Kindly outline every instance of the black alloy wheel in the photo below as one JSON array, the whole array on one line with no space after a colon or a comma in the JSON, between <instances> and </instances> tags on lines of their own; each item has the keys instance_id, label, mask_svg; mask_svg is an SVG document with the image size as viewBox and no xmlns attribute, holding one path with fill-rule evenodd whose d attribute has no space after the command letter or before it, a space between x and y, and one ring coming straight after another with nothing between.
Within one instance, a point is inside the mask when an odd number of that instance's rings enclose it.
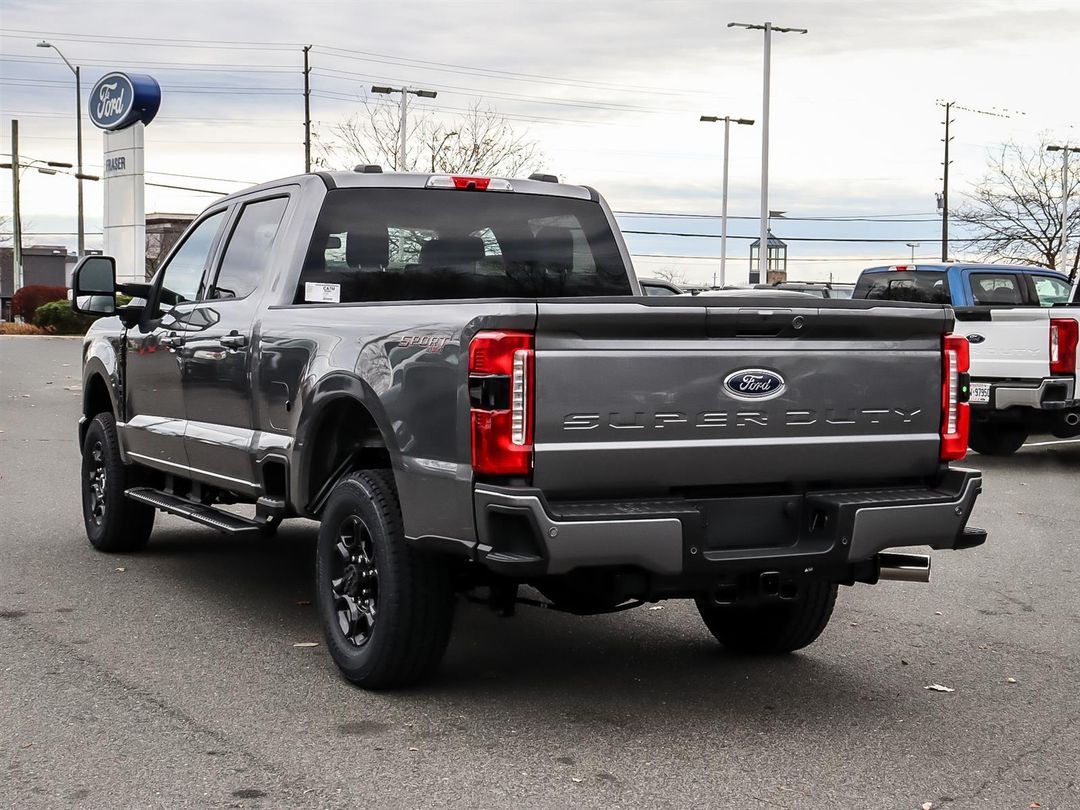
<instances>
[{"instance_id":1,"label":"black alloy wheel","mask_svg":"<svg viewBox=\"0 0 1080 810\"><path fill-rule=\"evenodd\" d=\"M114 417L107 412L95 416L88 425L82 449L81 476L82 503L85 529L88 539L96 549L106 552L130 552L142 548L149 538L153 528L155 511L153 507L130 500L124 494L127 489L138 485L143 473L138 468L124 464L120 454L119 444Z\"/></svg>"},{"instance_id":2,"label":"black alloy wheel","mask_svg":"<svg viewBox=\"0 0 1080 810\"><path fill-rule=\"evenodd\" d=\"M349 473L336 483L322 511L316 553L315 599L328 650L346 679L367 689L397 688L415 683L435 672L449 640L454 610L453 572L455 560L412 547L406 540L394 476L390 470L366 470Z\"/></svg>"},{"instance_id":3,"label":"black alloy wheel","mask_svg":"<svg viewBox=\"0 0 1080 810\"><path fill-rule=\"evenodd\" d=\"M331 591L337 610L338 624L346 640L359 648L368 642L374 629L378 607L378 571L371 532L362 518L356 515L348 515L342 522L338 531L337 558L332 565Z\"/></svg>"}]
</instances>

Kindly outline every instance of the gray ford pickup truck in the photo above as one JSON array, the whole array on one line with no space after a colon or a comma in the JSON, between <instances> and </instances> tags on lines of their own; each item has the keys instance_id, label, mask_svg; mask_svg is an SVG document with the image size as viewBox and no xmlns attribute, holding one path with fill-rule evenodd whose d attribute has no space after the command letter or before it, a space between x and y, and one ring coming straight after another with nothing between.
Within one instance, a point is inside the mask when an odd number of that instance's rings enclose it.
<instances>
[{"instance_id":1,"label":"gray ford pickup truck","mask_svg":"<svg viewBox=\"0 0 1080 810\"><path fill-rule=\"evenodd\" d=\"M456 600L463 594L508 615L523 601L581 614L604 613L670 598L693 598L709 631L729 649L758 653L786 653L814 642L830 618L839 586L890 579L929 580L929 556L889 551L907 545L959 550L983 544L987 533L966 525L982 483L980 473L948 464L963 457L967 441L967 342L954 334L951 309L933 305L770 296L644 298L611 211L597 192L540 175L519 179L381 173L375 166L353 172L309 174L269 183L221 199L197 218L149 283L118 283L113 259L88 256L74 272L73 307L100 318L86 336L83 367L82 494L87 535L102 552L133 551L147 543L158 509L231 534L272 532L283 518L318 520L315 597L330 654L349 680L372 689L411 683L435 670L448 642Z\"/></svg>"}]
</instances>

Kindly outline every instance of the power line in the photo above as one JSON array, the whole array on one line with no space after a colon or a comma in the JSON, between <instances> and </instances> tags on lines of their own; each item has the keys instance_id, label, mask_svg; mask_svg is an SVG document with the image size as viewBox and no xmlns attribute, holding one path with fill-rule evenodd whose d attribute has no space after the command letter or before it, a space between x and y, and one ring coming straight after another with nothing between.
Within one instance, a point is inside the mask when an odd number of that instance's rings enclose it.
<instances>
[{"instance_id":1,"label":"power line","mask_svg":"<svg viewBox=\"0 0 1080 810\"><path fill-rule=\"evenodd\" d=\"M923 218L905 218L885 219L885 217L915 217L919 214L880 214L876 215L798 216L783 216L783 221L862 222L881 223L886 224L890 223L939 222L939 217ZM638 211L613 211L617 216L643 216L659 218L718 219L718 214L673 213ZM759 220L757 216L744 216L729 215L730 219Z\"/></svg>"},{"instance_id":2,"label":"power line","mask_svg":"<svg viewBox=\"0 0 1080 810\"><path fill-rule=\"evenodd\" d=\"M783 237L781 241L790 242L823 242L846 243L903 243L913 241L933 241L926 238L862 238L840 237ZM718 234L709 234L659 231L631 230L622 229L623 234L712 239L718 239L722 237ZM728 239L757 240L759 236L734 236L729 235Z\"/></svg>"},{"instance_id":3,"label":"power line","mask_svg":"<svg viewBox=\"0 0 1080 810\"><path fill-rule=\"evenodd\" d=\"M892 256L864 257L834 256L826 257L790 257L789 262L831 262L848 261L871 262L884 262L897 260L897 255ZM698 255L684 255L649 253L637 253L631 250L630 255L635 258L681 259L719 261L719 255L702 256ZM916 261L928 261L937 262L938 258L931 256L916 257Z\"/></svg>"},{"instance_id":4,"label":"power line","mask_svg":"<svg viewBox=\"0 0 1080 810\"><path fill-rule=\"evenodd\" d=\"M380 53L315 44L315 49L328 56L363 61L383 62L399 66L446 72L465 72L469 75L480 75L509 80L580 87L592 87L612 91L660 93L675 95L704 95L706 91L682 90L581 79L423 60ZM36 39L43 35L55 40L82 43L108 43L153 47L167 47L197 49L269 51L299 51L304 44L278 42L139 37L59 32L44 32L27 29L9 29L1 36L19 39Z\"/></svg>"}]
</instances>

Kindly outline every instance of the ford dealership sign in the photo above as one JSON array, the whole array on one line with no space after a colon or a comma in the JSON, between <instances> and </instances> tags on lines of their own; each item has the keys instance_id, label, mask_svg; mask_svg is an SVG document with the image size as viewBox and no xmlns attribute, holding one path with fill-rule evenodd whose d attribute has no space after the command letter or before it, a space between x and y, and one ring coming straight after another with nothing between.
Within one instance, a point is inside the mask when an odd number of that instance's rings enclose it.
<instances>
[{"instance_id":1,"label":"ford dealership sign","mask_svg":"<svg viewBox=\"0 0 1080 810\"><path fill-rule=\"evenodd\" d=\"M91 93L88 109L91 119L95 125L104 130L120 130L139 122L149 124L157 114L160 105L161 91L157 81L148 75L113 72L106 75L97 82Z\"/></svg>"}]
</instances>

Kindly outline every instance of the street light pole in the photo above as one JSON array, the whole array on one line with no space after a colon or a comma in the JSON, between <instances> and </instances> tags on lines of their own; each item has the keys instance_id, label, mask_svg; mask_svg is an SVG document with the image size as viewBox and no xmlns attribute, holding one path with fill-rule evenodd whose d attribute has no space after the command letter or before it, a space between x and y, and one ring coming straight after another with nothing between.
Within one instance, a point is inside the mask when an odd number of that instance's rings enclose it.
<instances>
[{"instance_id":1,"label":"street light pole","mask_svg":"<svg viewBox=\"0 0 1080 810\"><path fill-rule=\"evenodd\" d=\"M905 243L911 250L911 260L914 265L915 259L915 248L920 246L922 244L919 242L909 242Z\"/></svg>"},{"instance_id":2,"label":"street light pole","mask_svg":"<svg viewBox=\"0 0 1080 810\"><path fill-rule=\"evenodd\" d=\"M733 119L729 116L718 117L702 115L699 121L706 122L713 122L724 121L723 171L722 184L721 250L720 265L720 288L724 287L726 283L726 258L728 206L729 164L729 143L730 125L732 121L741 125L753 125L754 121L750 119Z\"/></svg>"},{"instance_id":3,"label":"street light pole","mask_svg":"<svg viewBox=\"0 0 1080 810\"><path fill-rule=\"evenodd\" d=\"M407 117L408 95L413 95L424 98L437 98L437 91L405 87L397 88L385 86L371 86L371 93L386 94L400 93L401 97L400 106L400 112L399 153L396 167L396 171L407 171L407 166L406 158L407 154Z\"/></svg>"},{"instance_id":4,"label":"street light pole","mask_svg":"<svg viewBox=\"0 0 1080 810\"><path fill-rule=\"evenodd\" d=\"M770 22L759 24L734 23L728 23L728 27L738 27L753 30L762 30L764 34L763 105L762 119L761 192L759 267L759 281L767 281L768 261L768 229L769 220L768 197L769 122L770 102L771 46L771 36L773 32L806 34L808 29L775 26ZM762 264L763 256L765 261L765 277L762 277Z\"/></svg>"},{"instance_id":5,"label":"street light pole","mask_svg":"<svg viewBox=\"0 0 1080 810\"><path fill-rule=\"evenodd\" d=\"M1059 254L1061 264L1064 265L1066 258L1068 209L1069 186L1069 167L1068 162L1070 153L1080 153L1080 147L1071 147L1067 145L1051 145L1046 147L1047 152L1061 151L1063 156L1063 169L1061 215L1061 230Z\"/></svg>"},{"instance_id":6,"label":"street light pole","mask_svg":"<svg viewBox=\"0 0 1080 810\"><path fill-rule=\"evenodd\" d=\"M47 41L41 41L36 47L53 48L75 76L76 94L77 152L77 184L78 242L77 251L80 258L85 252L84 199L83 178L83 150L82 127L81 98L81 75L79 66L73 66L56 46Z\"/></svg>"}]
</instances>

